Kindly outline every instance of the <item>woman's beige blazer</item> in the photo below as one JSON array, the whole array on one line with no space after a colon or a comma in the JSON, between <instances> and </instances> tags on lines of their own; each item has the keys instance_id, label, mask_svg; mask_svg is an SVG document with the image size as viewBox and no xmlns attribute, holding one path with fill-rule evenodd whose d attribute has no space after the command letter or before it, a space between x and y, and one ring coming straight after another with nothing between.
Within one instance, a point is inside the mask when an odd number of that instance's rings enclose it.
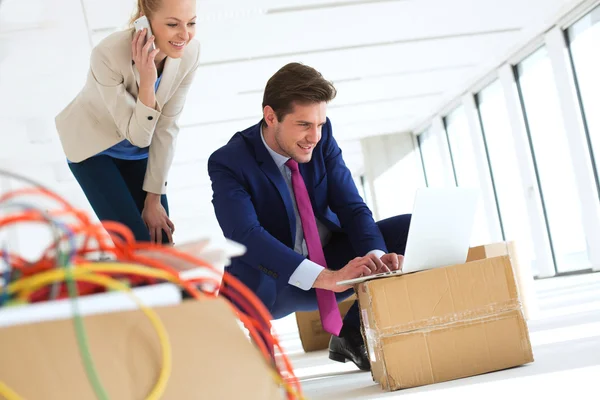
<instances>
[{"instance_id":1,"label":"woman's beige blazer","mask_svg":"<svg viewBox=\"0 0 600 400\"><path fill-rule=\"evenodd\" d=\"M131 43L133 39L133 29L114 33L106 38L92 50L90 68L85 86L72 102L56 117L56 125L63 148L68 160L72 162L80 162L103 151L125 139L134 145L143 148L149 146L149 159L143 186L144 191L159 194L166 193L167 177L173 159L176 140L179 129L177 121L183 109L186 97L192 83L199 64L200 44L194 40L189 43L181 59L167 58L163 69L161 81L156 94L157 109L148 108L137 98L140 78L138 70L132 61Z\"/></svg>"}]
</instances>

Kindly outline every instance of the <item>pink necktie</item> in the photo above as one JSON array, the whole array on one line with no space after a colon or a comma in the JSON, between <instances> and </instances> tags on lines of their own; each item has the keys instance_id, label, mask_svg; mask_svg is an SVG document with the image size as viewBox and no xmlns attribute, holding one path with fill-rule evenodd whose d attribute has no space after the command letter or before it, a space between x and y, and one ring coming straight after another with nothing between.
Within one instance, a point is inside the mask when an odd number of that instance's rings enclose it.
<instances>
[{"instance_id":1,"label":"pink necktie","mask_svg":"<svg viewBox=\"0 0 600 400\"><path fill-rule=\"evenodd\" d=\"M292 159L286 161L286 165L291 171L291 175L292 185L300 217L304 235L308 251L308 258L315 263L327 268L325 257L319 235L313 210L305 184L298 167L298 163ZM317 302L322 324L325 331L338 336L342 327L342 320L336 300L335 293L329 290L321 289L316 289Z\"/></svg>"}]
</instances>

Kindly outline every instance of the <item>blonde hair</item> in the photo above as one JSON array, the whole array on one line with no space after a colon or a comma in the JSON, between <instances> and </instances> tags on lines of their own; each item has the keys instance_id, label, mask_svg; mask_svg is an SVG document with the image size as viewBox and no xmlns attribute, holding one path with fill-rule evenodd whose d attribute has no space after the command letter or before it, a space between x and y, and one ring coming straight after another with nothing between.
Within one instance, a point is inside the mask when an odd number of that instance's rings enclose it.
<instances>
[{"instance_id":1,"label":"blonde hair","mask_svg":"<svg viewBox=\"0 0 600 400\"><path fill-rule=\"evenodd\" d=\"M134 21L143 15L148 16L146 17L151 18L153 13L155 13L159 8L161 4L161 0L137 0L137 4L129 22L130 27L134 27L133 26Z\"/></svg>"}]
</instances>

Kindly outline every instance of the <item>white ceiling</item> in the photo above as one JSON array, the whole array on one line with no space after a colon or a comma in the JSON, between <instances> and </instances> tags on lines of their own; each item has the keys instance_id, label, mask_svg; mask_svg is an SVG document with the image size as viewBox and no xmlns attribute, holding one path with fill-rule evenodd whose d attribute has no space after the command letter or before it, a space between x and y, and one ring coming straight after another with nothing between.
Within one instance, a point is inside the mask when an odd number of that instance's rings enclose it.
<instances>
[{"instance_id":1,"label":"white ceiling","mask_svg":"<svg viewBox=\"0 0 600 400\"><path fill-rule=\"evenodd\" d=\"M329 107L328 114L349 166L357 174L363 169L359 139L373 135L409 131L451 98L464 90L466 84L482 74L514 47L523 43L531 29L549 21L569 0L202 0L198 0L198 38L202 45L202 63L184 112L178 150L170 181L170 201L173 216L182 236L192 235L200 229L215 228L206 169L207 156L237 131L257 122L261 115L262 90L268 78L286 62L299 61L315 67L336 84L339 94ZM127 22L133 5L132 0L0 0L0 94L0 166L9 166L36 177L85 206L85 199L68 171L53 127L53 116L72 99L84 82L91 46Z\"/></svg>"}]
</instances>

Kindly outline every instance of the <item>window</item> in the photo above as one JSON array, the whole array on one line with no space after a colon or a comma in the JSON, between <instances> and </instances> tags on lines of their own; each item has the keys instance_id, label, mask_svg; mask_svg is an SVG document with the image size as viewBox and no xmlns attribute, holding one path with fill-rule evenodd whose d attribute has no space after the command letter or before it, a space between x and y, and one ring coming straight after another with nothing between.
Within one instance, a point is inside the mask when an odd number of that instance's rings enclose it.
<instances>
[{"instance_id":1,"label":"window","mask_svg":"<svg viewBox=\"0 0 600 400\"><path fill-rule=\"evenodd\" d=\"M484 202L484 197L480 184L479 173L484 173L489 179L489 172L479 170L475 156L475 152L467 118L464 108L461 106L457 108L445 118L446 131L457 181L459 187L468 187L478 189L480 193L473 231L472 240L471 244L474 246L492 243L494 240L485 211ZM497 219L497 213L493 214Z\"/></svg>"},{"instance_id":2,"label":"window","mask_svg":"<svg viewBox=\"0 0 600 400\"><path fill-rule=\"evenodd\" d=\"M446 139L442 137L443 131L438 131L430 128L418 136L418 141L423 161L428 187L440 187L455 186L456 184L452 167L447 161L451 159Z\"/></svg>"},{"instance_id":3,"label":"window","mask_svg":"<svg viewBox=\"0 0 600 400\"><path fill-rule=\"evenodd\" d=\"M488 152L490 166L496 192L498 206L506 240L514 240L518 245L523 259L531 260L533 273L537 275L539 270L536 266L536 257L527 210L526 200L518 164L517 157L503 90L500 81L495 81L480 92L476 97L483 132Z\"/></svg>"},{"instance_id":4,"label":"window","mask_svg":"<svg viewBox=\"0 0 600 400\"><path fill-rule=\"evenodd\" d=\"M353 178L354 182L359 194L367 206L370 207L372 206L370 202L370 200L367 195L367 188L368 184L366 181L364 173L359 175L353 174Z\"/></svg>"},{"instance_id":5,"label":"window","mask_svg":"<svg viewBox=\"0 0 600 400\"><path fill-rule=\"evenodd\" d=\"M592 161L595 168L597 189L600 190L598 181L600 154L600 102L600 54L598 50L600 46L600 6L592 11L568 29L567 34L570 52L577 83L577 88L580 94L581 106L586 124L589 143L592 151Z\"/></svg>"},{"instance_id":6,"label":"window","mask_svg":"<svg viewBox=\"0 0 600 400\"><path fill-rule=\"evenodd\" d=\"M376 202L377 218L384 219L398 215L411 213L413 209L415 193L418 188L425 186L423 175L422 164L419 158L415 139L412 134L404 133L374 137L363 141L363 151L369 163L369 171L373 179L374 198Z\"/></svg>"},{"instance_id":7,"label":"window","mask_svg":"<svg viewBox=\"0 0 600 400\"><path fill-rule=\"evenodd\" d=\"M559 273L589 268L590 266L585 235L582 225L582 214L570 154L566 149L569 145L565 131L551 63L544 46L517 66L518 83L531 146L541 190L543 204L549 228L550 238Z\"/></svg>"}]
</instances>

